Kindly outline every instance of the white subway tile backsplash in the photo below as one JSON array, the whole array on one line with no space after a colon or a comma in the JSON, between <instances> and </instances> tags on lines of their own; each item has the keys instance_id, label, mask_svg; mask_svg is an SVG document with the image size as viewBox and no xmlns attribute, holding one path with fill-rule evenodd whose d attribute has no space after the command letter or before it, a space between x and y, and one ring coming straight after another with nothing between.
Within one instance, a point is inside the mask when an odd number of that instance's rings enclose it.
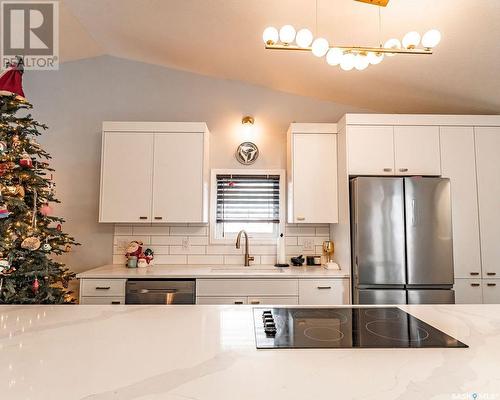
<instances>
[{"instance_id":1,"label":"white subway tile backsplash","mask_svg":"<svg viewBox=\"0 0 500 400\"><path fill-rule=\"evenodd\" d=\"M184 226L186 227L178 226L174 226L172 227L171 228L170 235L175 236L206 236L208 232L207 227L205 226Z\"/></svg>"},{"instance_id":2,"label":"white subway tile backsplash","mask_svg":"<svg viewBox=\"0 0 500 400\"><path fill-rule=\"evenodd\" d=\"M189 255L187 259L188 259L188 264L208 264L219 265L224 264L224 256L220 255Z\"/></svg>"},{"instance_id":3,"label":"white subway tile backsplash","mask_svg":"<svg viewBox=\"0 0 500 400\"><path fill-rule=\"evenodd\" d=\"M136 235L169 235L170 231L170 227L169 226L165 226L161 225L163 226L133 226L133 234Z\"/></svg>"},{"instance_id":4,"label":"white subway tile backsplash","mask_svg":"<svg viewBox=\"0 0 500 400\"><path fill-rule=\"evenodd\" d=\"M206 252L206 247L204 246L189 246L185 247L181 246L170 246L170 254L198 254L198 255L207 253Z\"/></svg>"},{"instance_id":5,"label":"white subway tile backsplash","mask_svg":"<svg viewBox=\"0 0 500 400\"><path fill-rule=\"evenodd\" d=\"M197 224L142 225L115 225L115 231L113 251L113 263L125 264L124 250L131 240L139 240L143 242L144 246L152 248L155 252L155 264L206 264L221 265L226 264L243 265L244 242L241 249L236 249L234 244L209 244L209 231L207 225ZM329 224L287 224L285 232L286 255L288 263L291 256L302 255L322 254L322 242L329 239L330 229ZM255 256L255 261L251 264L263 264L267 265L276 263L276 246L272 244L260 244L256 241L250 240L250 255ZM312 246L310 250L305 250L304 245Z\"/></svg>"}]
</instances>

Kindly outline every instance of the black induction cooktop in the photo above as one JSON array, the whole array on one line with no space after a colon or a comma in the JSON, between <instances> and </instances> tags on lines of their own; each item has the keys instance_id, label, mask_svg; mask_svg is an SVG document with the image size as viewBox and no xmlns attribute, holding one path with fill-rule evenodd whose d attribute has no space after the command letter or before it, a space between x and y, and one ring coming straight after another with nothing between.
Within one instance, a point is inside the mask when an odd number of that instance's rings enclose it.
<instances>
[{"instance_id":1,"label":"black induction cooktop","mask_svg":"<svg viewBox=\"0 0 500 400\"><path fill-rule=\"evenodd\" d=\"M347 307L343 308L253 308L256 340L257 349L282 348L467 348L467 345L396 307Z\"/></svg>"}]
</instances>

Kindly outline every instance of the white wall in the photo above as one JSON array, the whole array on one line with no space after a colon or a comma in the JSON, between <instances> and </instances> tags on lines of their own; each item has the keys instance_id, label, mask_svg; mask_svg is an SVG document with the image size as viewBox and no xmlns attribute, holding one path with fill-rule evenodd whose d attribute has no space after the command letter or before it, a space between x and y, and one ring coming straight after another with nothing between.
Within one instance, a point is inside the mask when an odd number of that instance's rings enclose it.
<instances>
[{"instance_id":1,"label":"white wall","mask_svg":"<svg viewBox=\"0 0 500 400\"><path fill-rule=\"evenodd\" d=\"M343 105L279 92L238 82L212 78L195 74L106 56L63 64L58 72L29 71L24 74L24 92L34 106L33 115L51 129L38 140L52 154L58 196L63 203L56 207L56 214L66 218L65 230L76 237L83 245L68 255L65 260L72 269L77 272L112 262L113 225L97 224L99 179L101 124L105 120L139 121L206 121L211 132L211 168L241 168L233 156L236 146L243 140L240 121L243 115L250 114L256 119L254 140L260 148L260 157L252 168L285 168L286 131L290 122L337 122L344 113L367 111ZM137 162L141 162L141 155L137 154Z\"/></svg>"}]
</instances>

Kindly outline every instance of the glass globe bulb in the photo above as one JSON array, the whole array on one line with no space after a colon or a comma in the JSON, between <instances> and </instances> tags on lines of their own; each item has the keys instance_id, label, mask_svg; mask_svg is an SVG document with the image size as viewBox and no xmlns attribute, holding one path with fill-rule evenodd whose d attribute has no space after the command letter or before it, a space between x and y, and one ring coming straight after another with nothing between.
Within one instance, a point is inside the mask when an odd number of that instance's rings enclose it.
<instances>
[{"instance_id":1,"label":"glass globe bulb","mask_svg":"<svg viewBox=\"0 0 500 400\"><path fill-rule=\"evenodd\" d=\"M267 27L264 31L262 36L264 43L269 44L271 45L276 43L279 39L279 35L278 30L274 27L270 26L272 27Z\"/></svg>"},{"instance_id":2,"label":"glass globe bulb","mask_svg":"<svg viewBox=\"0 0 500 400\"><path fill-rule=\"evenodd\" d=\"M373 65L377 65L377 64L381 63L384 57L384 54L382 53L369 52L367 56L369 63Z\"/></svg>"},{"instance_id":3,"label":"glass globe bulb","mask_svg":"<svg viewBox=\"0 0 500 400\"><path fill-rule=\"evenodd\" d=\"M367 56L361 55L362 54L357 54L354 59L354 67L358 70L363 70L367 68L369 64L369 60L368 60Z\"/></svg>"},{"instance_id":4,"label":"glass globe bulb","mask_svg":"<svg viewBox=\"0 0 500 400\"><path fill-rule=\"evenodd\" d=\"M391 49L401 49L401 44L399 40L395 38L391 38L393 39L389 39L384 45L384 48ZM394 53L386 53L388 57L389 56L393 56L396 54Z\"/></svg>"},{"instance_id":5,"label":"glass globe bulb","mask_svg":"<svg viewBox=\"0 0 500 400\"><path fill-rule=\"evenodd\" d=\"M438 45L441 39L441 34L438 30L434 29L432 29L424 34L422 38L422 44L424 48L431 49Z\"/></svg>"},{"instance_id":6,"label":"glass globe bulb","mask_svg":"<svg viewBox=\"0 0 500 400\"><path fill-rule=\"evenodd\" d=\"M313 41L312 46L312 53L317 57L322 57L328 52L329 48L329 44L327 40L323 38L318 38Z\"/></svg>"},{"instance_id":7,"label":"glass globe bulb","mask_svg":"<svg viewBox=\"0 0 500 400\"><path fill-rule=\"evenodd\" d=\"M294 27L290 25L285 25L280 29L279 34L280 41L284 43L284 44L288 44L293 42L295 38L296 32Z\"/></svg>"},{"instance_id":8,"label":"glass globe bulb","mask_svg":"<svg viewBox=\"0 0 500 400\"><path fill-rule=\"evenodd\" d=\"M403 47L407 49L413 49L417 47L419 45L421 37L419 33L415 31L411 31L406 34L403 38L402 43Z\"/></svg>"},{"instance_id":9,"label":"glass globe bulb","mask_svg":"<svg viewBox=\"0 0 500 400\"><path fill-rule=\"evenodd\" d=\"M355 60L355 56L351 53L347 53L346 55L345 53L340 64L341 69L345 71L349 71L353 69Z\"/></svg>"},{"instance_id":10,"label":"glass globe bulb","mask_svg":"<svg viewBox=\"0 0 500 400\"><path fill-rule=\"evenodd\" d=\"M343 58L343 50L338 48L333 48L329 50L328 51L326 55L326 61L329 65L334 66L339 65L341 62Z\"/></svg>"},{"instance_id":11,"label":"glass globe bulb","mask_svg":"<svg viewBox=\"0 0 500 400\"><path fill-rule=\"evenodd\" d=\"M296 42L298 46L302 48L306 48L310 46L313 40L313 35L310 30L303 28L305 29L300 29L297 33L296 38Z\"/></svg>"}]
</instances>

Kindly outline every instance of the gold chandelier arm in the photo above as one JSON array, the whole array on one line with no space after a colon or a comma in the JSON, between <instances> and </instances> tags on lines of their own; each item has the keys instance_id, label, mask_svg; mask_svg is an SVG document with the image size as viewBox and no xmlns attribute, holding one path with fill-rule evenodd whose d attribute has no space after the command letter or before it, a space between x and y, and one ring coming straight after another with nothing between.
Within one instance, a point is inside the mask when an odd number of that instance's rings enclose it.
<instances>
[{"instance_id":1,"label":"gold chandelier arm","mask_svg":"<svg viewBox=\"0 0 500 400\"><path fill-rule=\"evenodd\" d=\"M429 55L433 54L432 49L397 49L378 47L350 46L332 46L329 48L338 48L344 50L345 52L368 53L368 52L381 53L400 54ZM275 50L281 50L304 51L312 51L312 47L301 47L294 45L267 44L265 46L266 49Z\"/></svg>"}]
</instances>

